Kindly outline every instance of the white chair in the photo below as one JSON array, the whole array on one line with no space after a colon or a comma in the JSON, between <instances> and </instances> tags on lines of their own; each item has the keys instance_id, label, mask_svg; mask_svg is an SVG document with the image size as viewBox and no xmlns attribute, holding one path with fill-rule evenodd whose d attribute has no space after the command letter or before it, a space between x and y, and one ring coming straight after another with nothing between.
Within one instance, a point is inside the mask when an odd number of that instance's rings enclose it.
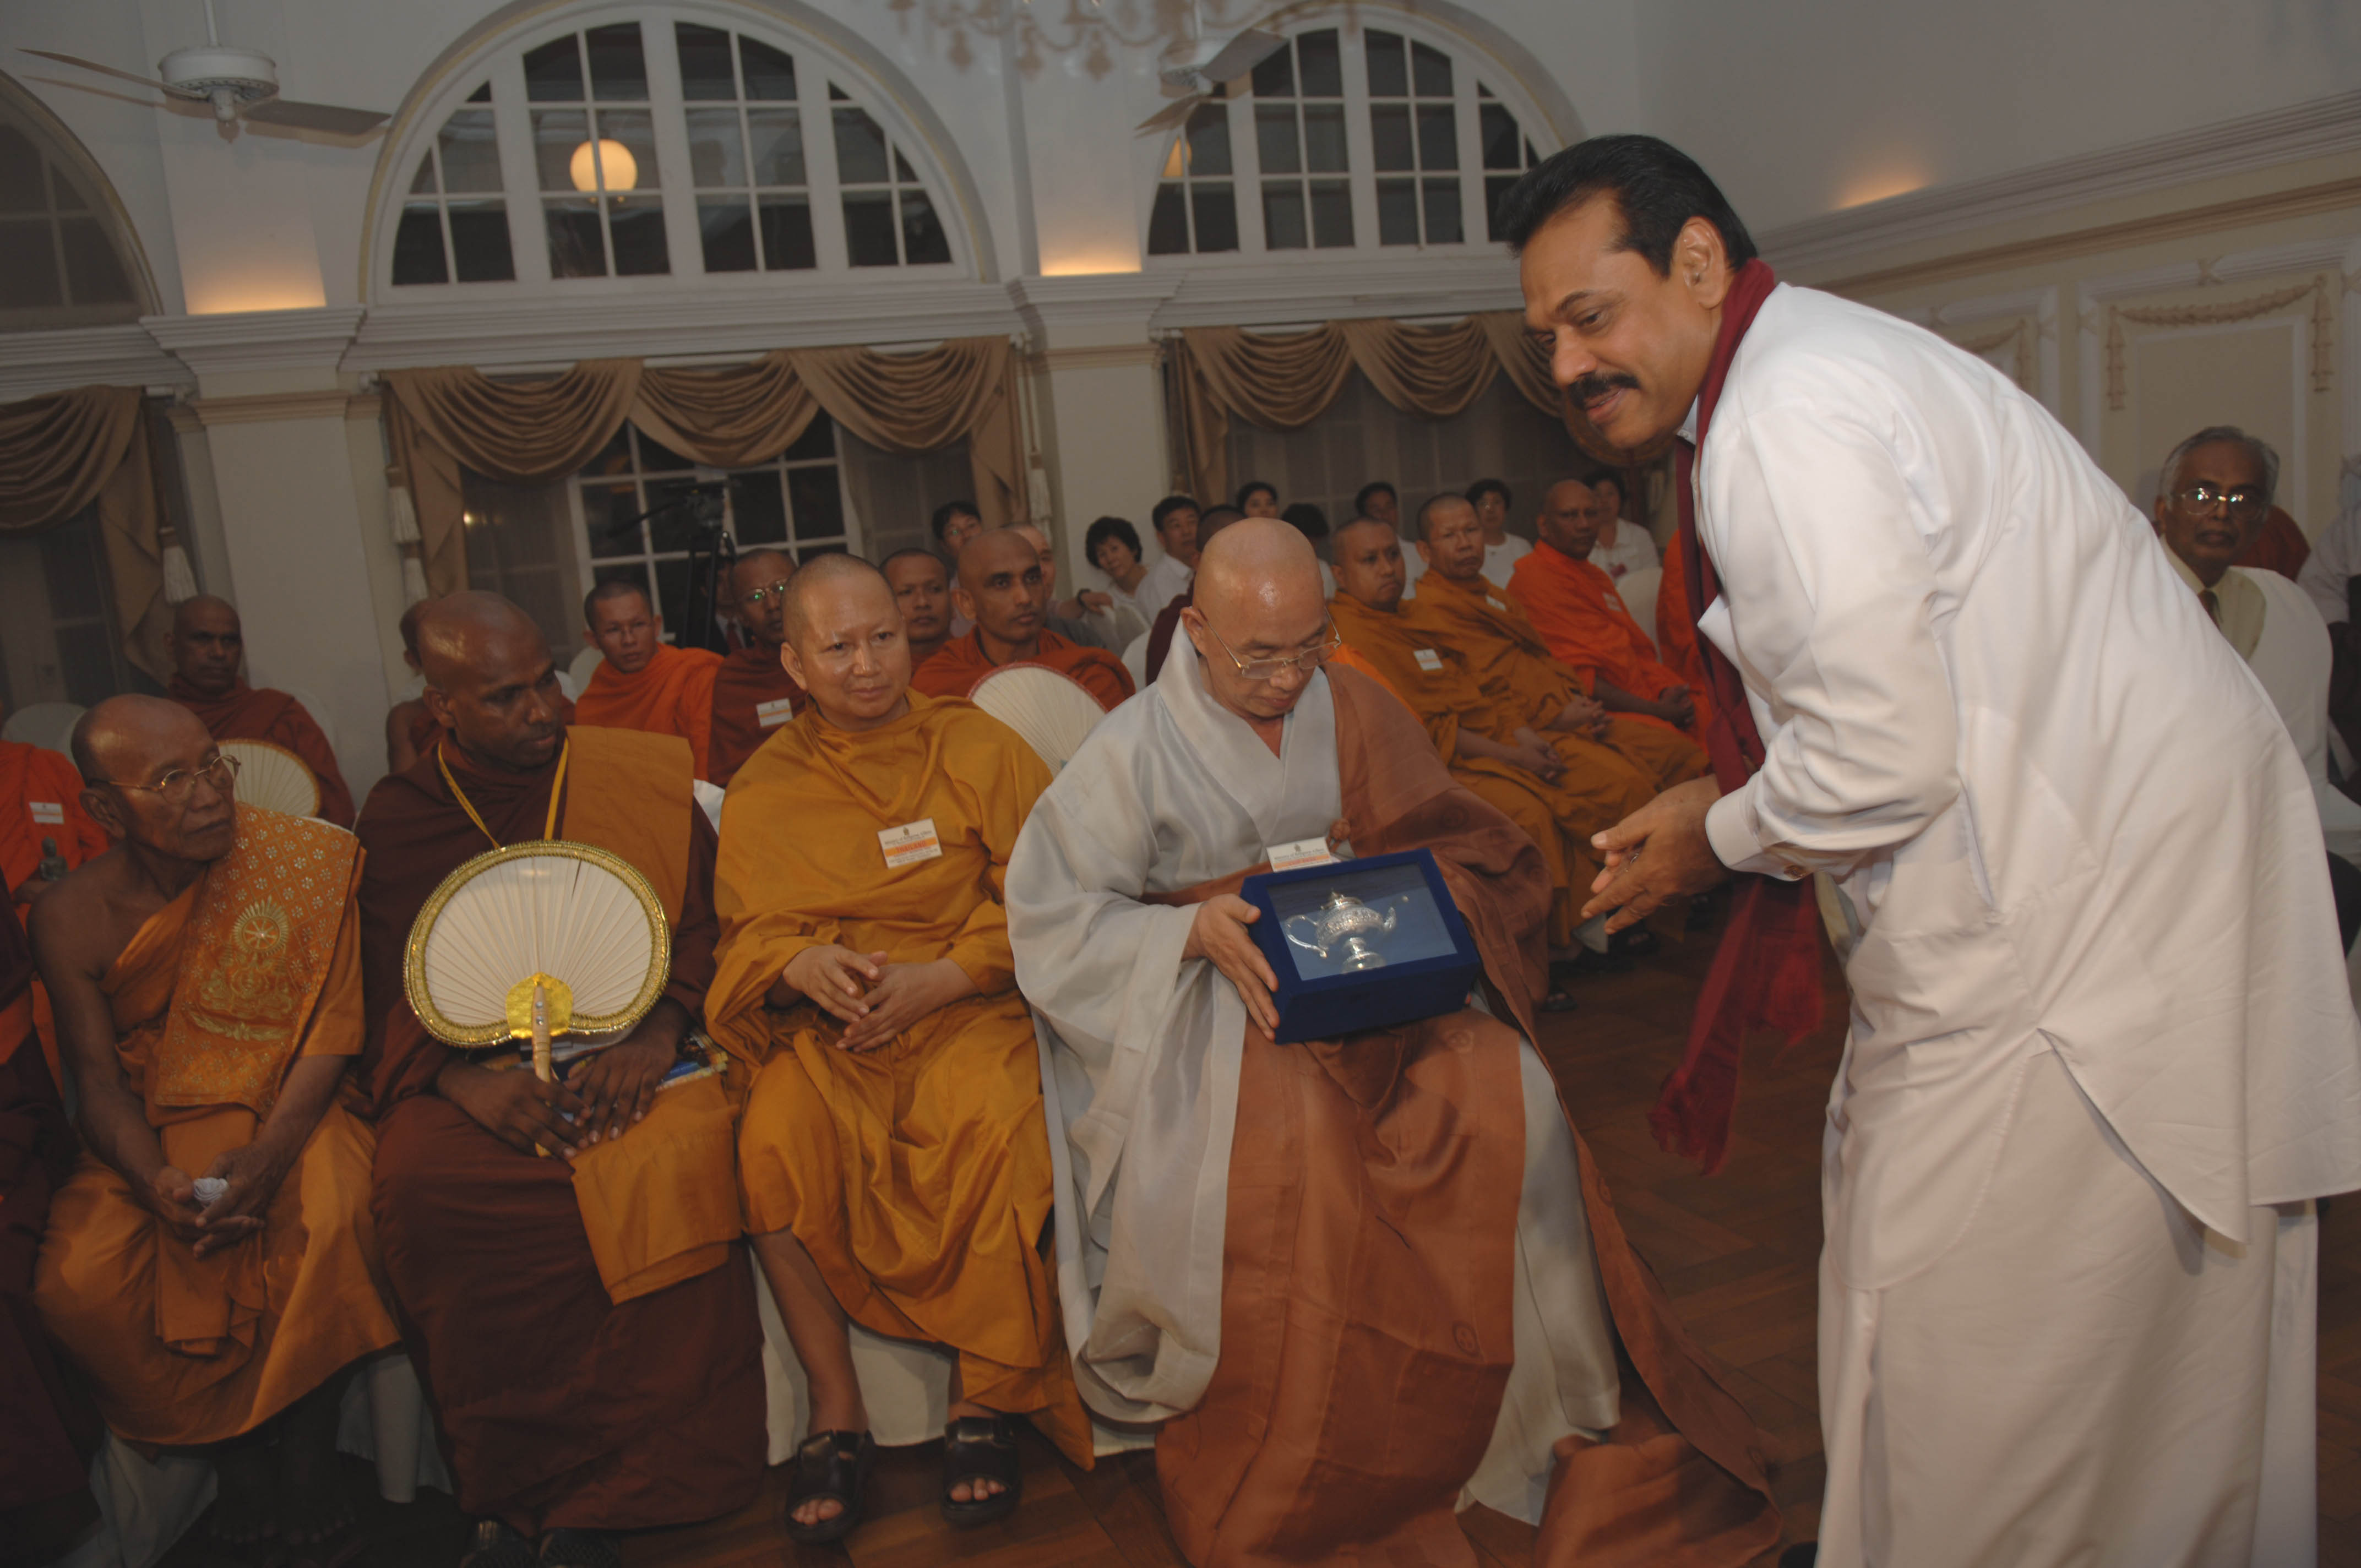
<instances>
[{"instance_id":1,"label":"white chair","mask_svg":"<svg viewBox=\"0 0 2361 1568\"><path fill-rule=\"evenodd\" d=\"M70 738L74 726L86 710L80 705L62 702L32 704L9 714L0 729L0 738L70 754Z\"/></svg>"},{"instance_id":2,"label":"white chair","mask_svg":"<svg viewBox=\"0 0 2361 1568\"><path fill-rule=\"evenodd\" d=\"M1143 690L1148 683L1146 671L1147 652L1151 633L1142 632L1126 644L1120 656L1123 663L1131 675L1136 690Z\"/></svg>"},{"instance_id":3,"label":"white chair","mask_svg":"<svg viewBox=\"0 0 2361 1568\"><path fill-rule=\"evenodd\" d=\"M598 665L603 663L603 654L597 647L586 644L580 652L577 653L568 666L568 674L572 676L576 694L586 689Z\"/></svg>"},{"instance_id":4,"label":"white chair","mask_svg":"<svg viewBox=\"0 0 2361 1568\"><path fill-rule=\"evenodd\" d=\"M972 701L1016 731L1055 773L1075 753L1105 714L1097 698L1071 676L1045 665L1019 663L991 670L974 684L968 694Z\"/></svg>"},{"instance_id":5,"label":"white chair","mask_svg":"<svg viewBox=\"0 0 2361 1568\"><path fill-rule=\"evenodd\" d=\"M1146 636L1152 629L1149 621L1140 612L1136 604L1118 599L1113 601L1106 614L1115 628L1115 646L1126 647L1135 639Z\"/></svg>"},{"instance_id":6,"label":"white chair","mask_svg":"<svg viewBox=\"0 0 2361 1568\"><path fill-rule=\"evenodd\" d=\"M1655 641L1655 609L1663 576L1661 565L1632 570L1616 581L1614 586L1626 609L1649 637L1652 643Z\"/></svg>"}]
</instances>

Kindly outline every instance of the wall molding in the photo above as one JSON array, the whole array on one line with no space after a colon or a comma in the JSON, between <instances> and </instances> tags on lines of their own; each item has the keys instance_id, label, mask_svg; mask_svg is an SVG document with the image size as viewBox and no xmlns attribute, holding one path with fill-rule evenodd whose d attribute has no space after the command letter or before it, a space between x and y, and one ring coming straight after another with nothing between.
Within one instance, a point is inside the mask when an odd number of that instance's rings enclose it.
<instances>
[{"instance_id":1,"label":"wall molding","mask_svg":"<svg viewBox=\"0 0 2361 1568\"><path fill-rule=\"evenodd\" d=\"M1781 271L1817 270L1912 243L2080 205L2305 159L2361 150L2361 92L2353 92L1989 177L1944 185L1787 225L1756 236L1765 257Z\"/></svg>"},{"instance_id":2,"label":"wall molding","mask_svg":"<svg viewBox=\"0 0 2361 1568\"><path fill-rule=\"evenodd\" d=\"M140 324L159 346L179 358L201 380L213 375L298 368L334 368L367 314L363 306L350 305L296 310L196 315L161 315L142 318Z\"/></svg>"},{"instance_id":3,"label":"wall molding","mask_svg":"<svg viewBox=\"0 0 2361 1568\"><path fill-rule=\"evenodd\" d=\"M93 384L137 386L175 392L193 386L193 378L186 366L163 350L141 325L127 323L0 334L0 402L15 401Z\"/></svg>"},{"instance_id":4,"label":"wall molding","mask_svg":"<svg viewBox=\"0 0 2361 1568\"><path fill-rule=\"evenodd\" d=\"M1159 330L1210 325L1306 326L1345 318L1454 319L1485 312L1524 309L1517 262L1495 247L1490 254L1358 259L1330 253L1308 252L1306 263L1264 262L1190 269L1151 320Z\"/></svg>"},{"instance_id":5,"label":"wall molding","mask_svg":"<svg viewBox=\"0 0 2361 1568\"><path fill-rule=\"evenodd\" d=\"M228 397L196 398L184 405L200 425L206 427L242 423L280 422L322 419L345 419L352 415L355 398L343 390L329 389Z\"/></svg>"}]
</instances>

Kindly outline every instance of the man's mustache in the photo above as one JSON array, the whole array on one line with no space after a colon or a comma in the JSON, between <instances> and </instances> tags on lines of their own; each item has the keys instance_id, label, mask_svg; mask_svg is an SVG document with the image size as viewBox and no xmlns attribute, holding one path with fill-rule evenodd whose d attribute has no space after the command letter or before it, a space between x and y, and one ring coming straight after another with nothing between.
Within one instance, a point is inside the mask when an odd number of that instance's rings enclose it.
<instances>
[{"instance_id":1,"label":"man's mustache","mask_svg":"<svg viewBox=\"0 0 2361 1568\"><path fill-rule=\"evenodd\" d=\"M1569 395L1578 403L1587 403L1599 400L1610 392L1619 389L1638 389L1640 384L1636 378L1625 373L1593 372L1579 378L1568 387Z\"/></svg>"}]
</instances>

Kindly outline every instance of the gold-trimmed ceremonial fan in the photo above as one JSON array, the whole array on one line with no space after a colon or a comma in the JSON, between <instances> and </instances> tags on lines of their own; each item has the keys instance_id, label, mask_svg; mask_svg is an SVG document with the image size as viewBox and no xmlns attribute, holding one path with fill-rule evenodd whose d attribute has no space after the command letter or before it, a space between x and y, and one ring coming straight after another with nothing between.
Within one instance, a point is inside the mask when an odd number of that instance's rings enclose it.
<instances>
[{"instance_id":1,"label":"gold-trimmed ceremonial fan","mask_svg":"<svg viewBox=\"0 0 2361 1568\"><path fill-rule=\"evenodd\" d=\"M292 751L270 742L249 739L236 739L220 741L218 749L224 755L236 757L238 770L234 795L237 802L297 817L317 817L320 805L320 788L316 778L307 764Z\"/></svg>"},{"instance_id":2,"label":"gold-trimmed ceremonial fan","mask_svg":"<svg viewBox=\"0 0 2361 1568\"><path fill-rule=\"evenodd\" d=\"M970 688L969 699L1016 731L1054 773L1061 769L1106 715L1096 697L1070 675L1044 664L1020 661L989 671Z\"/></svg>"}]
</instances>

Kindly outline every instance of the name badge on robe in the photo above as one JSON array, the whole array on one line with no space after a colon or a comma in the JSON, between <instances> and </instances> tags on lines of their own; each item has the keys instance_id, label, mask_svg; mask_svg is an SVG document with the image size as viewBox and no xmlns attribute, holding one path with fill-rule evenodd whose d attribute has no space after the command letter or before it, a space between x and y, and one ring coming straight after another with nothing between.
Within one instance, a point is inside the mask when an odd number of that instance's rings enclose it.
<instances>
[{"instance_id":1,"label":"name badge on robe","mask_svg":"<svg viewBox=\"0 0 2361 1568\"><path fill-rule=\"evenodd\" d=\"M877 834L888 869L897 870L941 856L942 850L935 825L930 817L879 830Z\"/></svg>"},{"instance_id":2,"label":"name badge on robe","mask_svg":"<svg viewBox=\"0 0 2361 1568\"><path fill-rule=\"evenodd\" d=\"M1414 653L1415 662L1421 670L1427 673L1441 673L1444 667L1443 662L1435 649L1417 649Z\"/></svg>"},{"instance_id":3,"label":"name badge on robe","mask_svg":"<svg viewBox=\"0 0 2361 1568\"><path fill-rule=\"evenodd\" d=\"M27 801L32 822L41 825L62 826L65 820L61 803Z\"/></svg>"},{"instance_id":4,"label":"name badge on robe","mask_svg":"<svg viewBox=\"0 0 2361 1568\"><path fill-rule=\"evenodd\" d=\"M1268 855L1272 872L1277 872L1334 863L1335 858L1331 852L1326 839L1323 836L1268 848Z\"/></svg>"},{"instance_id":5,"label":"name badge on robe","mask_svg":"<svg viewBox=\"0 0 2361 1568\"><path fill-rule=\"evenodd\" d=\"M754 710L759 728L766 729L776 727L790 720L793 716L793 699L783 697L758 703Z\"/></svg>"}]
</instances>

